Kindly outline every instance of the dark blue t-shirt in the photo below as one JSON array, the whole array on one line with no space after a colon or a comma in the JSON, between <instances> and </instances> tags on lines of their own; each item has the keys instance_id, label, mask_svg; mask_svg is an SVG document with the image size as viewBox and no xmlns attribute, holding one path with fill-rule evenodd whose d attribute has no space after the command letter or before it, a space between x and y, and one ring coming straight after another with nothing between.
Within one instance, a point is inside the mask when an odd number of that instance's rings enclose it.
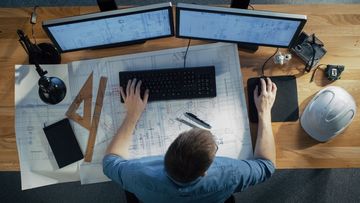
<instances>
[{"instance_id":1,"label":"dark blue t-shirt","mask_svg":"<svg viewBox=\"0 0 360 203\"><path fill-rule=\"evenodd\" d=\"M223 157L216 157L204 177L200 177L194 181L186 184L179 183L171 179L167 174L164 168L164 156L153 156L130 160L125 160L119 156L110 154L105 156L103 160L103 168L104 174L122 186L126 190L135 194L139 200L143 202L172 203L202 202L206 203L213 202L223 202L235 192L239 192L252 185L262 182L271 177L275 170L273 163L271 161L263 159L247 160L239 160Z\"/></svg>"}]
</instances>

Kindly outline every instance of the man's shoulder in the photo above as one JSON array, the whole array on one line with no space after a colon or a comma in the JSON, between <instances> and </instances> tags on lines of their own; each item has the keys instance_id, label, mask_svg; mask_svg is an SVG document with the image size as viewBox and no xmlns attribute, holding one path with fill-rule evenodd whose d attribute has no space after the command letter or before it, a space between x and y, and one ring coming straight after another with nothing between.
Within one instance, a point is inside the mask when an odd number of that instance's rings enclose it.
<instances>
[{"instance_id":1,"label":"man's shoulder","mask_svg":"<svg viewBox=\"0 0 360 203\"><path fill-rule=\"evenodd\" d=\"M163 163L164 157L159 155L160 156L151 156L136 158L130 159L126 159L120 156L112 154L109 154L104 157L105 160L110 161L118 161L125 162L128 164L136 164L134 163L141 164L152 164L156 163L161 164Z\"/></svg>"},{"instance_id":2,"label":"man's shoulder","mask_svg":"<svg viewBox=\"0 0 360 203\"><path fill-rule=\"evenodd\" d=\"M235 159L227 157L216 157L214 160L213 164L211 165L210 169L217 171L223 172L224 171L229 172L234 171L237 173L240 171L250 170L254 170L255 168L262 169L267 169L271 171L271 173L273 173L275 169L274 165L270 160L262 159L245 159L243 160L239 159Z\"/></svg>"},{"instance_id":3,"label":"man's shoulder","mask_svg":"<svg viewBox=\"0 0 360 203\"><path fill-rule=\"evenodd\" d=\"M234 159L234 158L218 156L219 157L215 157L214 162L214 163L221 164L225 164L223 165L230 164L241 164L256 163L260 163L273 164L270 160L258 158L252 159Z\"/></svg>"},{"instance_id":4,"label":"man's shoulder","mask_svg":"<svg viewBox=\"0 0 360 203\"><path fill-rule=\"evenodd\" d=\"M120 156L112 154L107 154L103 159L103 167L104 171L114 170L119 172L120 173L130 173L141 172L149 170L163 168L163 164L164 160L163 156L152 156L144 157L133 159L125 159Z\"/></svg>"},{"instance_id":5,"label":"man's shoulder","mask_svg":"<svg viewBox=\"0 0 360 203\"><path fill-rule=\"evenodd\" d=\"M148 170L154 170L163 169L164 165L164 156L146 156L148 157L143 157L135 159L128 160L130 164L136 165L139 169Z\"/></svg>"},{"instance_id":6,"label":"man's shoulder","mask_svg":"<svg viewBox=\"0 0 360 203\"><path fill-rule=\"evenodd\" d=\"M232 158L228 157L219 156L215 157L215 158L213 162L213 164L220 165L230 165L235 164L242 163L247 160L237 159Z\"/></svg>"},{"instance_id":7,"label":"man's shoulder","mask_svg":"<svg viewBox=\"0 0 360 203\"><path fill-rule=\"evenodd\" d=\"M238 188L237 192L243 189L243 188L263 181L268 178L274 173L275 169L273 164L271 161L263 159L249 159L245 160L235 159L224 157L216 157L213 163L208 171L208 181L215 182L220 185L226 185L230 187Z\"/></svg>"},{"instance_id":8,"label":"man's shoulder","mask_svg":"<svg viewBox=\"0 0 360 203\"><path fill-rule=\"evenodd\" d=\"M124 177L127 176L134 178L140 176L151 176L153 175L157 176L164 168L164 156L152 156L144 157L133 159L125 159L120 156L114 155L110 155L106 155L103 160L103 167L105 174L108 173L113 172Z\"/></svg>"}]
</instances>

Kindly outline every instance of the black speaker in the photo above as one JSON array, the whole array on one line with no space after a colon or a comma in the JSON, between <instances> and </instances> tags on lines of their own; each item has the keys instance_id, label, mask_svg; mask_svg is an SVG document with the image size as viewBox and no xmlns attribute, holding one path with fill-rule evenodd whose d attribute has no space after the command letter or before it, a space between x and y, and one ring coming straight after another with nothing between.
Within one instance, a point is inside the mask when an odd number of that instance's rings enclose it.
<instances>
[{"instance_id":1,"label":"black speaker","mask_svg":"<svg viewBox=\"0 0 360 203\"><path fill-rule=\"evenodd\" d=\"M247 9L249 5L250 1L251 0L231 0L231 4L230 7L233 8Z\"/></svg>"},{"instance_id":2,"label":"black speaker","mask_svg":"<svg viewBox=\"0 0 360 203\"><path fill-rule=\"evenodd\" d=\"M290 51L304 61L306 65L305 69L308 73L310 71L312 67L316 66L320 59L325 55L327 51L324 47L324 44L315 35L315 34L310 35L310 36L304 32L302 32L299 36L296 42L291 46Z\"/></svg>"}]
</instances>

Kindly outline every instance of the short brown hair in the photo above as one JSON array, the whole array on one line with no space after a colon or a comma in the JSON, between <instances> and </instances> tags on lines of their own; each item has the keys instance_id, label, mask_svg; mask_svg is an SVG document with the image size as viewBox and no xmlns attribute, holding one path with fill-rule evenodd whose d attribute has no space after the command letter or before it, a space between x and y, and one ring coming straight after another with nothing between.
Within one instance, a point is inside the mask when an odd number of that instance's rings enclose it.
<instances>
[{"instance_id":1,"label":"short brown hair","mask_svg":"<svg viewBox=\"0 0 360 203\"><path fill-rule=\"evenodd\" d=\"M209 167L214 159L217 148L214 138L210 131L205 130L197 128L192 129L192 130L181 133L173 142L169 147L165 155L165 169L169 176L176 181L184 183L192 181L201 176Z\"/></svg>"}]
</instances>

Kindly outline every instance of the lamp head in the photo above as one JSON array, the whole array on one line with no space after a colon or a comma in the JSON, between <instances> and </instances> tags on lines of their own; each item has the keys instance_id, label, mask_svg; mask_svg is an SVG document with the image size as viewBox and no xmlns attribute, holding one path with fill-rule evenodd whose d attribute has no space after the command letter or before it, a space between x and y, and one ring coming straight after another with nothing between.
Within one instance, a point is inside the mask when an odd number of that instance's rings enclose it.
<instances>
[{"instance_id":1,"label":"lamp head","mask_svg":"<svg viewBox=\"0 0 360 203\"><path fill-rule=\"evenodd\" d=\"M39 92L38 92L41 99L43 101L48 104L57 104L62 101L65 97L66 93L66 87L63 81L60 79L56 77L51 77L41 76L38 82L39 86Z\"/></svg>"}]
</instances>

